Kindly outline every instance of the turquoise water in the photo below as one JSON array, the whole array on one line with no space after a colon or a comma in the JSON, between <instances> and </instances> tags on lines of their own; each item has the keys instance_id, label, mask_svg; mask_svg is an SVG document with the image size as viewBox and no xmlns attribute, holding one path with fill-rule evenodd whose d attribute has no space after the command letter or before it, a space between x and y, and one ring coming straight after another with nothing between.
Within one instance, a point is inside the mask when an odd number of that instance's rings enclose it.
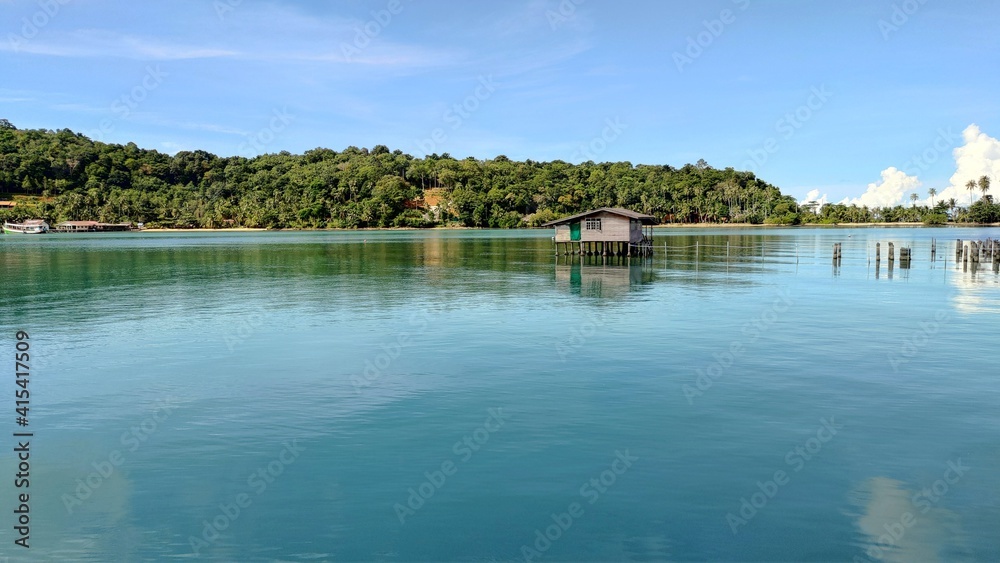
<instances>
[{"instance_id":1,"label":"turquoise water","mask_svg":"<svg viewBox=\"0 0 1000 563\"><path fill-rule=\"evenodd\" d=\"M530 231L52 235L0 238L0 342L4 444L0 454L0 554L15 560L129 561L174 559L316 561L949 561L1000 560L1000 399L996 347L1000 316L1000 275L954 267L954 239L995 236L994 231L967 229L658 230L656 256L648 261L553 256L550 231ZM15 442L13 357L18 329L30 334L30 550L15 545ZM888 268L886 242L915 251L911 269ZM835 242L843 242L843 263L835 268L830 255ZM876 240L883 242L880 269L871 261ZM937 238L937 261L930 262L930 239Z\"/></svg>"}]
</instances>

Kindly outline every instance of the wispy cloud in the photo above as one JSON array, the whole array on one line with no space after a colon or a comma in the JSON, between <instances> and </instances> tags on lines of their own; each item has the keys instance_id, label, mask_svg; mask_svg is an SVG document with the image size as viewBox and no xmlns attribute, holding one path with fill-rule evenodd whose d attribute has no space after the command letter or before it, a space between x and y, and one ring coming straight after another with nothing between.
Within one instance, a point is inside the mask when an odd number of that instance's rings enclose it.
<instances>
[{"instance_id":1,"label":"wispy cloud","mask_svg":"<svg viewBox=\"0 0 1000 563\"><path fill-rule=\"evenodd\" d=\"M329 16L320 17L304 13L300 8L273 4L244 5L226 17L224 35L231 43L239 45L239 57L243 59L271 62L313 62L364 67L380 67L412 68L448 66L461 62L464 58L459 53L441 48L393 40L395 30L406 25L407 19L411 17L409 3L404 3L403 9L386 22L374 26L363 18L372 17L369 11L359 12L357 17ZM283 22L279 29L274 26L275 21ZM372 34L364 29L376 29L378 33Z\"/></svg>"},{"instance_id":2,"label":"wispy cloud","mask_svg":"<svg viewBox=\"0 0 1000 563\"><path fill-rule=\"evenodd\" d=\"M294 44L303 42L278 42L288 50L258 45L245 50L213 46L202 46L180 43L169 43L132 35L122 35L102 30L82 30L59 36L53 34L46 38L20 44L16 48L10 43L0 41L0 51L43 56L71 58L121 58L148 61L159 61L225 58L276 63L285 62L311 62L380 67L401 67L408 68L453 65L458 59L453 53L385 42L353 57L345 56L342 46L327 46L326 50L308 49L294 50Z\"/></svg>"},{"instance_id":3,"label":"wispy cloud","mask_svg":"<svg viewBox=\"0 0 1000 563\"><path fill-rule=\"evenodd\" d=\"M583 4L584 0L530 0L518 8L509 10L506 15L496 19L494 28L499 35L505 37L517 35L536 35L540 32L548 32L565 31L575 33L589 32L594 26L593 21Z\"/></svg>"},{"instance_id":4,"label":"wispy cloud","mask_svg":"<svg viewBox=\"0 0 1000 563\"><path fill-rule=\"evenodd\" d=\"M133 35L126 35L104 30L92 29L84 29L66 33L50 33L44 38L24 42L16 45L8 42L0 42L0 51L59 57L78 58L123 58L145 60L169 60L215 58L236 56L237 52L226 49L165 42Z\"/></svg>"}]
</instances>

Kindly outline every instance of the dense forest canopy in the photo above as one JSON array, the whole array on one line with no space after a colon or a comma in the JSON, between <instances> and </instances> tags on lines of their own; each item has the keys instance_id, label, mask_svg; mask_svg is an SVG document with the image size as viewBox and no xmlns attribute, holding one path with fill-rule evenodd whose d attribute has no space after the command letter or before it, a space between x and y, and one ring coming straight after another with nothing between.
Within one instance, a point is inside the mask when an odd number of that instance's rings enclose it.
<instances>
[{"instance_id":1,"label":"dense forest canopy","mask_svg":"<svg viewBox=\"0 0 1000 563\"><path fill-rule=\"evenodd\" d=\"M712 168L702 161L679 168L625 163L515 162L501 155L491 160L456 159L447 154L418 158L378 145L371 149L350 147L340 152L320 147L299 156L284 152L253 157L219 157L204 151L182 151L173 156L137 146L99 143L73 131L19 130L6 120L0 120L0 199L16 199L14 209L0 209L0 219L13 220L36 217L54 222L73 220L144 223L148 226L179 227L355 228L364 227L424 227L440 225L505 228L532 226L586 209L605 206L629 208L658 217L663 222L732 222L790 224L834 218L841 220L924 220L920 208L892 208L901 212L825 206L817 213L799 207L795 200L749 172Z\"/></svg>"}]
</instances>

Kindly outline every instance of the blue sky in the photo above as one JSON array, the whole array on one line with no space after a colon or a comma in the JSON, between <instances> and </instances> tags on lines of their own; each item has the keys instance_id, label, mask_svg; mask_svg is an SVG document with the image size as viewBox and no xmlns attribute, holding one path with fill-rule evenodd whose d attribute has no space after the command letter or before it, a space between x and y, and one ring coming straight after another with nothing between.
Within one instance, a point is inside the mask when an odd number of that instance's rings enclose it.
<instances>
[{"instance_id":1,"label":"blue sky","mask_svg":"<svg viewBox=\"0 0 1000 563\"><path fill-rule=\"evenodd\" d=\"M421 157L426 151L487 159L502 153L514 159L625 161L679 166L703 158L715 167L749 168L795 197L859 198L869 188L890 199L936 186L940 192L977 170L1000 176L1000 118L997 97L1000 75L1000 6L988 1L940 0L807 2L795 0L622 1L590 0L516 0L490 3L418 0L295 2L244 0L129 2L105 0L0 0L4 23L0 28L0 115L21 128L71 129L108 142L130 142L167 152L197 149L227 155L383 144Z\"/></svg>"}]
</instances>

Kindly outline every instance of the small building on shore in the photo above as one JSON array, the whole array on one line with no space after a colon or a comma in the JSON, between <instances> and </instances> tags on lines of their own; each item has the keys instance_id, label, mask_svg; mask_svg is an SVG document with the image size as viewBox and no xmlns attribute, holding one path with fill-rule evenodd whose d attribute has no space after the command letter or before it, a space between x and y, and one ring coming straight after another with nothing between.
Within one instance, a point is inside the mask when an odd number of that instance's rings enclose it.
<instances>
[{"instance_id":1,"label":"small building on shore","mask_svg":"<svg viewBox=\"0 0 1000 563\"><path fill-rule=\"evenodd\" d=\"M545 227L555 227L555 240L557 255L562 244L563 254L618 256L652 255L653 233L652 226L658 223L655 217L626 209L605 207L588 211L544 224Z\"/></svg>"},{"instance_id":2,"label":"small building on shore","mask_svg":"<svg viewBox=\"0 0 1000 563\"><path fill-rule=\"evenodd\" d=\"M128 223L111 224L94 221L66 221L57 224L53 230L56 232L65 233L94 232L120 232L132 230L132 225Z\"/></svg>"}]
</instances>

